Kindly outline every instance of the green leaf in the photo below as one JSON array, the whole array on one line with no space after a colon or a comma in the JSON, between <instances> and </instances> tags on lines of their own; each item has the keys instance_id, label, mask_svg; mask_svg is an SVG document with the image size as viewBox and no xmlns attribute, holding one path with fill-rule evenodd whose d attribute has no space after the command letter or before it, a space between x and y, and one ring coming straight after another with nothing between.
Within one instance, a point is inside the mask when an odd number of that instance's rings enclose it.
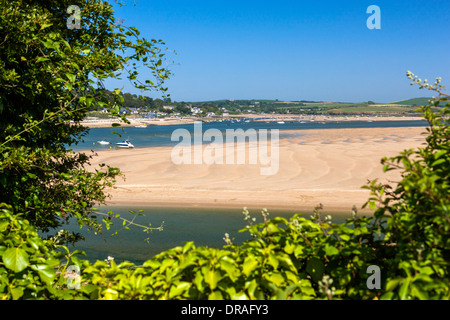
<instances>
[{"instance_id":1,"label":"green leaf","mask_svg":"<svg viewBox=\"0 0 450 320\"><path fill-rule=\"evenodd\" d=\"M401 300L403 300L407 299L408 295L408 290L410 282L410 280L409 278L405 278L399 290L399 295Z\"/></svg>"},{"instance_id":2,"label":"green leaf","mask_svg":"<svg viewBox=\"0 0 450 320\"><path fill-rule=\"evenodd\" d=\"M313 257L307 260L306 271L312 278L315 282L317 282L322 279L323 274L324 270L324 266L321 260L317 258Z\"/></svg>"},{"instance_id":3,"label":"green leaf","mask_svg":"<svg viewBox=\"0 0 450 320\"><path fill-rule=\"evenodd\" d=\"M119 292L116 290L109 288L102 293L104 293L103 298L106 300L117 300L119 296Z\"/></svg>"},{"instance_id":4,"label":"green leaf","mask_svg":"<svg viewBox=\"0 0 450 320\"><path fill-rule=\"evenodd\" d=\"M223 300L223 296L220 291L214 291L208 296L208 300Z\"/></svg>"},{"instance_id":5,"label":"green leaf","mask_svg":"<svg viewBox=\"0 0 450 320\"><path fill-rule=\"evenodd\" d=\"M248 294L251 299L256 299L255 295L255 291L258 287L258 284L254 278L253 280L249 282L247 281L245 285L245 287L247 290Z\"/></svg>"},{"instance_id":6,"label":"green leaf","mask_svg":"<svg viewBox=\"0 0 450 320\"><path fill-rule=\"evenodd\" d=\"M130 27L130 29L134 31L136 35L140 35L140 34L139 30L135 27Z\"/></svg>"},{"instance_id":7,"label":"green leaf","mask_svg":"<svg viewBox=\"0 0 450 320\"><path fill-rule=\"evenodd\" d=\"M9 225L9 221L0 221L0 232L1 232L5 231L8 227Z\"/></svg>"},{"instance_id":8,"label":"green leaf","mask_svg":"<svg viewBox=\"0 0 450 320\"><path fill-rule=\"evenodd\" d=\"M277 286L278 287L280 287L283 283L285 280L283 276L279 273L273 273L273 274L266 276L266 279Z\"/></svg>"},{"instance_id":9,"label":"green leaf","mask_svg":"<svg viewBox=\"0 0 450 320\"><path fill-rule=\"evenodd\" d=\"M339 235L340 238L345 241L349 241L350 240L350 236L345 234L341 234L343 235Z\"/></svg>"},{"instance_id":10,"label":"green leaf","mask_svg":"<svg viewBox=\"0 0 450 320\"><path fill-rule=\"evenodd\" d=\"M441 159L443 158L439 159L433 162L431 166L433 167L438 165L442 163L445 163L446 161L446 159Z\"/></svg>"},{"instance_id":11,"label":"green leaf","mask_svg":"<svg viewBox=\"0 0 450 320\"><path fill-rule=\"evenodd\" d=\"M70 73L66 74L67 77L71 83L74 83L76 80L76 76L73 74L68 74Z\"/></svg>"},{"instance_id":12,"label":"green leaf","mask_svg":"<svg viewBox=\"0 0 450 320\"><path fill-rule=\"evenodd\" d=\"M169 298L173 299L171 298L177 297L181 295L189 289L191 285L191 283L187 282L181 282L174 286L170 287Z\"/></svg>"},{"instance_id":13,"label":"green leaf","mask_svg":"<svg viewBox=\"0 0 450 320\"><path fill-rule=\"evenodd\" d=\"M48 283L52 281L55 277L55 269L50 266L46 264L41 264L37 265L32 265L31 268L36 271L37 271L42 281Z\"/></svg>"},{"instance_id":14,"label":"green leaf","mask_svg":"<svg viewBox=\"0 0 450 320\"><path fill-rule=\"evenodd\" d=\"M292 254L294 252L295 248L295 244L292 244L288 241L287 240L285 247L284 246L284 251L289 254Z\"/></svg>"},{"instance_id":15,"label":"green leaf","mask_svg":"<svg viewBox=\"0 0 450 320\"><path fill-rule=\"evenodd\" d=\"M449 152L446 150L440 150L436 152L433 155L435 159L437 159L443 155L445 155Z\"/></svg>"},{"instance_id":16,"label":"green leaf","mask_svg":"<svg viewBox=\"0 0 450 320\"><path fill-rule=\"evenodd\" d=\"M325 251L326 255L330 256L335 255L337 255L339 253L338 249L334 247L327 244L325 247Z\"/></svg>"},{"instance_id":17,"label":"green leaf","mask_svg":"<svg viewBox=\"0 0 450 320\"><path fill-rule=\"evenodd\" d=\"M288 256L284 254L277 256L278 260L283 268L286 268L294 272L296 272L296 268L289 256Z\"/></svg>"},{"instance_id":18,"label":"green leaf","mask_svg":"<svg viewBox=\"0 0 450 320\"><path fill-rule=\"evenodd\" d=\"M251 272L257 268L258 264L258 262L256 258L252 255L249 256L245 258L243 265L243 273L247 276L249 276Z\"/></svg>"},{"instance_id":19,"label":"green leaf","mask_svg":"<svg viewBox=\"0 0 450 320\"><path fill-rule=\"evenodd\" d=\"M4 263L7 268L17 273L23 271L28 265L29 264L28 255L23 249L19 248L7 248L3 253L2 258Z\"/></svg>"},{"instance_id":20,"label":"green leaf","mask_svg":"<svg viewBox=\"0 0 450 320\"><path fill-rule=\"evenodd\" d=\"M202 270L204 277L204 281L210 286L211 290L213 290L217 287L217 283L222 279L222 276L219 271L209 269L208 267L203 267Z\"/></svg>"},{"instance_id":21,"label":"green leaf","mask_svg":"<svg viewBox=\"0 0 450 320\"><path fill-rule=\"evenodd\" d=\"M237 268L230 262L225 259L222 259L220 263L220 269L226 272L229 278L234 282L237 278L239 276L239 272Z\"/></svg>"},{"instance_id":22,"label":"green leaf","mask_svg":"<svg viewBox=\"0 0 450 320\"><path fill-rule=\"evenodd\" d=\"M43 57L38 57L36 61L36 63L42 62L50 60L49 58Z\"/></svg>"},{"instance_id":23,"label":"green leaf","mask_svg":"<svg viewBox=\"0 0 450 320\"><path fill-rule=\"evenodd\" d=\"M402 279L403 278L398 278L390 280L389 280L386 285L386 291L393 291L400 283Z\"/></svg>"},{"instance_id":24,"label":"green leaf","mask_svg":"<svg viewBox=\"0 0 450 320\"><path fill-rule=\"evenodd\" d=\"M17 300L21 298L22 297L24 292L24 288L21 287L11 288L11 293L13 300Z\"/></svg>"},{"instance_id":25,"label":"green leaf","mask_svg":"<svg viewBox=\"0 0 450 320\"><path fill-rule=\"evenodd\" d=\"M269 253L268 258L268 262L273 268L274 269L276 270L278 268L279 264L279 262L277 258L273 253Z\"/></svg>"},{"instance_id":26,"label":"green leaf","mask_svg":"<svg viewBox=\"0 0 450 320\"><path fill-rule=\"evenodd\" d=\"M425 288L420 288L419 286L412 284L411 285L412 289L411 290L411 294L416 297L420 299L421 300L429 300L429 298Z\"/></svg>"}]
</instances>

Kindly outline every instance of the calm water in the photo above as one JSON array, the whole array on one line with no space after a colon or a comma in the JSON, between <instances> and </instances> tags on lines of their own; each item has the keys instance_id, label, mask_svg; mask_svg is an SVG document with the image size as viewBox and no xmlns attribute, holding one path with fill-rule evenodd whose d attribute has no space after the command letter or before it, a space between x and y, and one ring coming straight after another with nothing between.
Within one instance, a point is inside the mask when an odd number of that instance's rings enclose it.
<instances>
[{"instance_id":1,"label":"calm water","mask_svg":"<svg viewBox=\"0 0 450 320\"><path fill-rule=\"evenodd\" d=\"M237 232L248 224L243 219L242 209L208 208L141 207L131 206L124 206L102 208L101 213L110 210L120 214L124 217L131 218L135 215L128 212L131 210L137 212L142 209L145 216L137 217L135 222L145 225L151 223L152 227L159 227L164 220L164 231L155 231L150 234L144 233L139 227L133 227L129 230L121 229L120 221L116 223L120 233L112 235L116 229L105 230L104 234L95 236L93 232L80 231L76 224L70 224L69 229L79 232L87 239L76 244L76 248L85 251L89 260L103 260L109 256L113 256L117 262L127 260L137 263L141 263L162 251L181 245L191 240L198 246L205 246L219 248L225 244L223 238L225 233L229 234L230 238L234 238L233 243L239 244L250 238L248 232L242 233ZM269 210L269 219L279 215L288 219L298 212L309 218L312 212L289 210ZM351 216L350 209L348 213L332 213L333 221L338 223ZM251 216L257 218L256 223L263 221L260 209L249 209ZM149 236L149 242L145 241Z\"/></svg>"},{"instance_id":2,"label":"calm water","mask_svg":"<svg viewBox=\"0 0 450 320\"><path fill-rule=\"evenodd\" d=\"M224 243L223 238L225 233L229 233L231 238L235 238L234 243L238 244L249 238L248 233L237 233L246 226L241 209L204 208L162 207L136 207L132 205L126 207L107 207L104 211L112 210L126 217L132 217L128 210L138 211L143 208L145 216L136 218L136 222L145 225L151 223L152 227L158 227L164 220L164 230L152 232L149 244L145 240L149 235L136 228L129 230L121 230L118 235L111 236L114 230L107 231L102 235L95 235L91 233L81 232L75 224L70 225L70 229L82 233L87 240L78 243L77 248L85 251L89 259L94 260L98 259L102 260L109 256L113 256L118 261L128 260L139 264L160 252L183 244L188 241L193 241L198 246L221 247ZM115 143L128 139L138 148L143 147L169 146L179 144L170 140L172 133L176 128L184 128L192 132L194 127L191 123L185 125L155 125L145 128L125 127L123 132L121 128L93 128L81 144L71 147L75 150L83 150L87 149L98 150L109 148L95 143L99 140L105 140L110 141L113 148ZM316 122L301 123L297 121L280 124L276 122L226 122L203 123L202 127L203 131L213 127L224 133L226 129L280 129L280 138L288 137L284 130L307 129L360 128L381 127L400 127L425 126L425 121L349 121L320 123ZM279 216L289 218L298 213L304 213L307 218L312 212L304 212L273 210L269 209L270 217ZM348 213L332 213L334 222L339 222L351 216L350 209ZM261 209L255 210L250 210L251 215L257 218L257 222L262 222ZM113 131L121 133L122 137L117 136Z\"/></svg>"},{"instance_id":3,"label":"calm water","mask_svg":"<svg viewBox=\"0 0 450 320\"><path fill-rule=\"evenodd\" d=\"M88 149L97 150L108 149L110 146L114 148L116 143L128 139L136 148L164 146L172 146L178 144L180 141L171 141L171 136L174 130L180 128L184 128L193 134L194 124L184 124L182 125L151 125L145 128L126 127L112 128L92 128L87 136L85 136L83 142L71 147L73 150L78 151ZM230 121L202 123L202 130L203 132L211 128L219 129L223 134L228 129L241 129L245 130L252 128L256 130L263 129L280 129L280 139L291 135L282 131L293 130L324 129L351 128L408 127L418 127L425 126L426 122L422 120L416 120L414 121L376 121L372 122L362 121L344 121L338 122L334 121L326 122L311 122L301 123L298 121L286 121L285 124L279 124L275 121L232 122ZM96 142L100 140L108 140L112 145L100 145ZM114 132L119 133L121 137L113 133ZM303 135L300 130L298 135Z\"/></svg>"}]
</instances>

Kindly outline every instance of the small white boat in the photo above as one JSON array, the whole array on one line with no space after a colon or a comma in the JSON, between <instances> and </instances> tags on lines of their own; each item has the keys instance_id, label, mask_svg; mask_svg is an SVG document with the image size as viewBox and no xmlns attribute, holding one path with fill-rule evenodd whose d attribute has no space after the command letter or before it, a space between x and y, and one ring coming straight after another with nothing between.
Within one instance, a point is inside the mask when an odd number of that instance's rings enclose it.
<instances>
[{"instance_id":1,"label":"small white boat","mask_svg":"<svg viewBox=\"0 0 450 320\"><path fill-rule=\"evenodd\" d=\"M147 128L147 125L145 124L139 124L141 125L137 125L134 127L139 128Z\"/></svg>"},{"instance_id":2,"label":"small white boat","mask_svg":"<svg viewBox=\"0 0 450 320\"><path fill-rule=\"evenodd\" d=\"M116 143L116 146L120 148L134 148L134 145L132 144L127 140L124 141L119 143Z\"/></svg>"},{"instance_id":3,"label":"small white boat","mask_svg":"<svg viewBox=\"0 0 450 320\"><path fill-rule=\"evenodd\" d=\"M281 124L285 124L285 122L283 121L279 121L276 123Z\"/></svg>"},{"instance_id":4,"label":"small white boat","mask_svg":"<svg viewBox=\"0 0 450 320\"><path fill-rule=\"evenodd\" d=\"M110 143L110 142L103 140L99 141L97 141L98 144L103 145L109 145Z\"/></svg>"}]
</instances>

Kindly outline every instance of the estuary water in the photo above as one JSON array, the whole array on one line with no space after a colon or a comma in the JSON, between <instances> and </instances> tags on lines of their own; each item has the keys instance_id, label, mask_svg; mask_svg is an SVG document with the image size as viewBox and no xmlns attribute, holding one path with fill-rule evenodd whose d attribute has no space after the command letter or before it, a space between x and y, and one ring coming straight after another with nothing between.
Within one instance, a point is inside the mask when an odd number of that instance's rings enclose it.
<instances>
[{"instance_id":1,"label":"estuary water","mask_svg":"<svg viewBox=\"0 0 450 320\"><path fill-rule=\"evenodd\" d=\"M110 256L114 257L116 262L129 261L140 264L161 252L177 246L183 246L186 242L193 241L196 246L205 246L215 248L220 248L225 244L224 237L227 232L235 245L251 239L249 232L238 232L249 224L244 219L243 210L238 208L233 209L227 208L141 207L131 205L100 208L100 212L111 210L125 218L132 219L140 209L145 216L137 216L135 222L146 226L150 225L156 228L163 224L163 230L145 234L140 227L132 227L128 230L122 228L121 221L117 220L115 227L96 235L91 231L87 232L85 228L80 230L76 223L72 223L68 226L71 231L78 232L86 238L79 242L72 249L79 249L85 252L88 260L103 260ZM309 219L312 212L289 210L269 210L269 218L282 217L289 219L296 214L300 214ZM339 223L352 216L350 211L343 213L331 213L333 222ZM252 218L257 218L255 223L264 222L260 209L248 209ZM131 209L135 214L129 213ZM114 234L117 229L118 233Z\"/></svg>"},{"instance_id":2,"label":"estuary water","mask_svg":"<svg viewBox=\"0 0 450 320\"><path fill-rule=\"evenodd\" d=\"M150 125L144 128L128 127L102 128L91 128L88 135L77 145L70 146L74 151L89 150L95 151L109 149L109 147L115 148L115 144L127 139L137 148L168 146L173 146L179 143L179 140L172 141L172 133L177 129L184 129L190 132L193 138L194 130L194 124L182 124L180 125ZM240 122L232 121L212 122L202 123L202 130L203 132L209 129L219 129L223 134L228 130L234 130L241 129L245 131L249 129L253 129L257 130L264 129L279 129L280 139L288 137L293 134L286 131L297 130L324 129L355 128L377 128L400 127L421 127L427 124L424 120L411 120L375 121L371 122L365 121L318 121L314 122L300 121L287 121L283 124L280 124L276 121L257 121L241 120ZM101 145L96 142L102 140L110 141L111 145ZM302 135L302 131L299 131L298 135Z\"/></svg>"}]
</instances>

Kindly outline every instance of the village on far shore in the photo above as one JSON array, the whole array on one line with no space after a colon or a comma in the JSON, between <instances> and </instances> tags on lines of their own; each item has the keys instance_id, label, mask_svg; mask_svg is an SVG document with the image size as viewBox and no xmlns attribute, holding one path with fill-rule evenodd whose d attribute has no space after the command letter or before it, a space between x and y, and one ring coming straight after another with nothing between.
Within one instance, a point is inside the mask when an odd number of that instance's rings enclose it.
<instances>
[{"instance_id":1,"label":"village on far shore","mask_svg":"<svg viewBox=\"0 0 450 320\"><path fill-rule=\"evenodd\" d=\"M360 103L332 102L260 100L221 100L195 103L173 102L169 99L163 100L158 99L145 101L138 99L136 95L125 94L126 98L123 107L119 110L119 115L125 115L129 122L127 123L110 114L108 109L91 110L81 124L91 127L109 126L113 123L119 123L124 126L153 125L159 125L192 123L196 121L208 122L215 121L219 122L226 121L315 121L353 121L412 120L419 119L418 106L428 103L429 98L417 98L388 103L376 103L371 101Z\"/></svg>"}]
</instances>

